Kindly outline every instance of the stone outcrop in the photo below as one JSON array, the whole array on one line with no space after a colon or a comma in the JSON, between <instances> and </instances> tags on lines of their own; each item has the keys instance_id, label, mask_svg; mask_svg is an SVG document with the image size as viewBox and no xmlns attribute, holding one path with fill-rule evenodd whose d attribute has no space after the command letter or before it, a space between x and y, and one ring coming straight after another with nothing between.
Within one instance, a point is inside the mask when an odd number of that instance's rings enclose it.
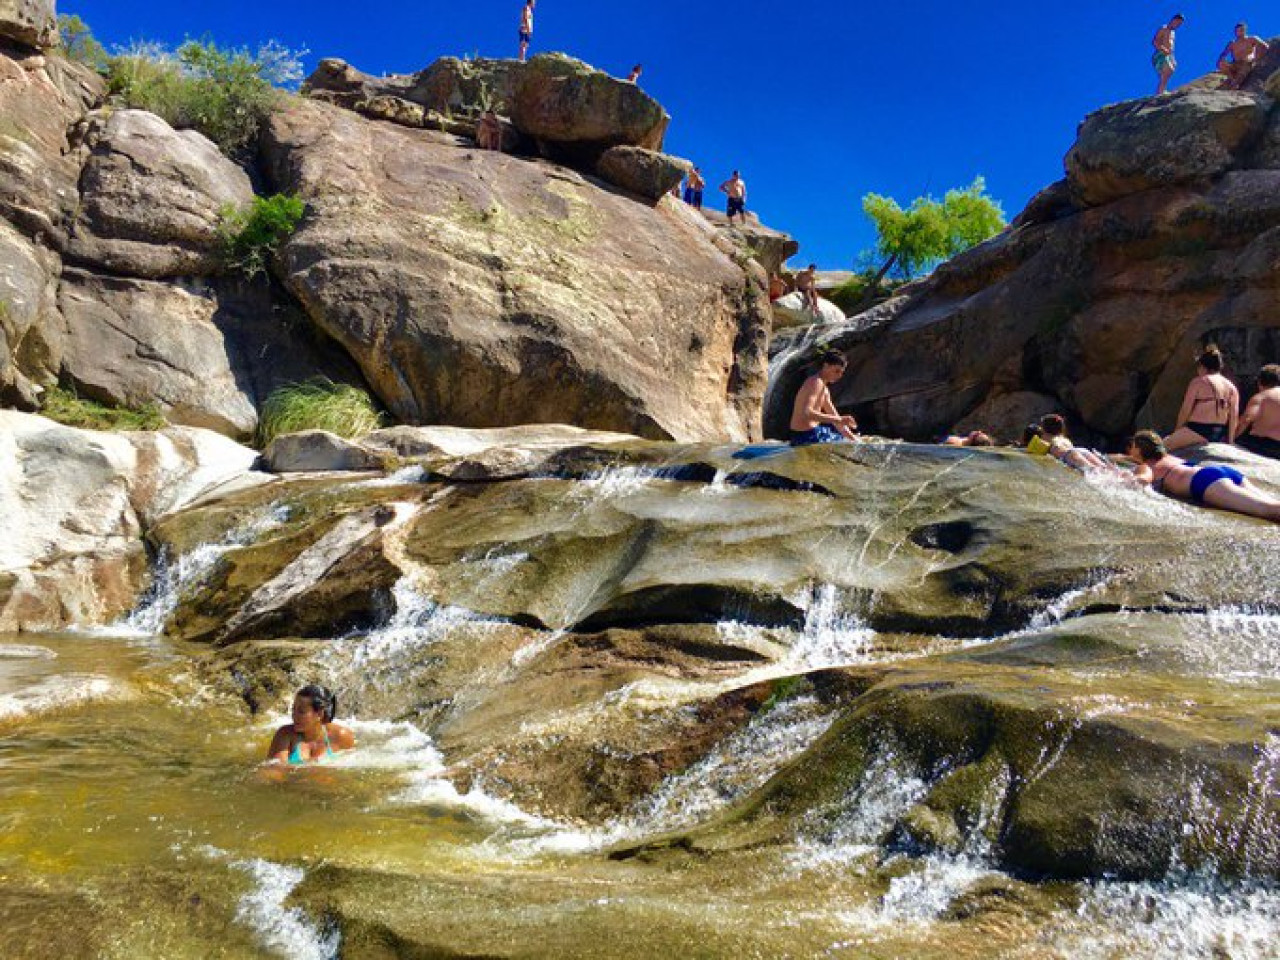
<instances>
[{"instance_id":1,"label":"stone outcrop","mask_svg":"<svg viewBox=\"0 0 1280 960\"><path fill-rule=\"evenodd\" d=\"M1036 197L1008 231L939 267L929 278L904 288L890 300L842 324L813 327L780 337L766 410L766 434L783 436L795 392L818 345L838 347L850 358L848 373L834 390L837 403L853 412L867 430L921 440L958 427L980 427L1004 439L1017 439L1029 413L1050 405L1068 416L1078 434L1099 443L1117 439L1137 426L1172 427L1197 351L1210 340L1223 347L1230 374L1248 395L1259 367L1280 357L1280 201L1280 172L1267 151L1268 131L1280 115L1272 101L1251 93L1196 89L1103 109L1087 119L1067 162L1067 179Z\"/></svg>"},{"instance_id":2,"label":"stone outcrop","mask_svg":"<svg viewBox=\"0 0 1280 960\"><path fill-rule=\"evenodd\" d=\"M249 470L257 453L210 432L175 427L158 433L108 434L72 429L32 415L0 410L0 513L7 529L0 541L0 631L47 630L106 622L130 609L149 576L142 532L161 517Z\"/></svg>"},{"instance_id":3,"label":"stone outcrop","mask_svg":"<svg viewBox=\"0 0 1280 960\"><path fill-rule=\"evenodd\" d=\"M769 319L764 290L678 211L638 204L563 168L486 151L460 151L454 141L432 133L376 123L324 104L302 100L275 115L263 143L274 189L298 193L309 203L309 216L282 250L280 275L317 324L351 353L380 399L400 420L483 427L535 422L561 422L658 438L750 437L754 434Z\"/></svg>"},{"instance_id":4,"label":"stone outcrop","mask_svg":"<svg viewBox=\"0 0 1280 960\"><path fill-rule=\"evenodd\" d=\"M816 316L805 304L803 296L798 292L792 292L772 302L775 329L819 323L830 324L844 323L846 317L839 307L827 300L820 297L818 301L819 312Z\"/></svg>"},{"instance_id":5,"label":"stone outcrop","mask_svg":"<svg viewBox=\"0 0 1280 960\"><path fill-rule=\"evenodd\" d=\"M525 67L518 60L478 58L466 60L452 57L443 57L414 76L405 97L427 109L446 114L476 115L489 106L503 114L509 113L514 99L517 79Z\"/></svg>"},{"instance_id":6,"label":"stone outcrop","mask_svg":"<svg viewBox=\"0 0 1280 960\"><path fill-rule=\"evenodd\" d=\"M0 36L37 49L44 49L55 45L57 41L57 22L53 0L0 0Z\"/></svg>"},{"instance_id":7,"label":"stone outcrop","mask_svg":"<svg viewBox=\"0 0 1280 960\"><path fill-rule=\"evenodd\" d=\"M263 463L266 469L278 473L334 471L367 471L381 469L385 460L363 446L324 430L309 430L278 436L263 450Z\"/></svg>"},{"instance_id":8,"label":"stone outcrop","mask_svg":"<svg viewBox=\"0 0 1280 960\"><path fill-rule=\"evenodd\" d=\"M51 379L57 371L61 355L61 323L57 313L55 276L60 264L56 254L30 241L0 220L0 403L32 409L37 401L36 381Z\"/></svg>"},{"instance_id":9,"label":"stone outcrop","mask_svg":"<svg viewBox=\"0 0 1280 960\"><path fill-rule=\"evenodd\" d=\"M81 199L67 258L115 273L142 278L191 277L220 270L218 224L223 208L245 208L255 195L248 176L204 136L193 130L175 131L159 116L140 110L115 110L92 119L87 139L93 146L80 178Z\"/></svg>"},{"instance_id":10,"label":"stone outcrop","mask_svg":"<svg viewBox=\"0 0 1280 960\"><path fill-rule=\"evenodd\" d=\"M665 196L682 181L691 166L687 161L657 151L635 146L616 146L605 151L597 164L597 172L601 178L616 186L647 199L655 201Z\"/></svg>"}]
</instances>

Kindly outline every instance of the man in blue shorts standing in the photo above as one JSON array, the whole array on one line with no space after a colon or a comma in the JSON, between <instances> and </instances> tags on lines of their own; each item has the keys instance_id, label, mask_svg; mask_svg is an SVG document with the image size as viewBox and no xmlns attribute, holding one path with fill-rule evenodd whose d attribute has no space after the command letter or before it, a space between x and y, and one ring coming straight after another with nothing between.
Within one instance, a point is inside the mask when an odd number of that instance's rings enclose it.
<instances>
[{"instance_id":1,"label":"man in blue shorts standing","mask_svg":"<svg viewBox=\"0 0 1280 960\"><path fill-rule=\"evenodd\" d=\"M524 62L532 39L533 29L533 17L536 0L526 0L521 15L519 33L519 61Z\"/></svg>"},{"instance_id":2,"label":"man in blue shorts standing","mask_svg":"<svg viewBox=\"0 0 1280 960\"><path fill-rule=\"evenodd\" d=\"M734 216L740 215L744 224L746 211L745 205L747 192L745 182L741 177L739 171L735 170L730 179L721 185L719 189L728 196L727 213L728 221L732 224Z\"/></svg>"}]
</instances>

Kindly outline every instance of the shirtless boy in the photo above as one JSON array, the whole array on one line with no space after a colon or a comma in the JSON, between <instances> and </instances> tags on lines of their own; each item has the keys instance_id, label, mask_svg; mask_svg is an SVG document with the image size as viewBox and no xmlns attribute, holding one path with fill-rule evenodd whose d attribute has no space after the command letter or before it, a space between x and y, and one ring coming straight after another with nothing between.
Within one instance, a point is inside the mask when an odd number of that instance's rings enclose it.
<instances>
[{"instance_id":1,"label":"shirtless boy","mask_svg":"<svg viewBox=\"0 0 1280 960\"><path fill-rule=\"evenodd\" d=\"M698 166L694 166L687 175L684 196L684 201L696 209L701 209L703 202L703 194L705 187L705 181Z\"/></svg>"},{"instance_id":2,"label":"shirtless boy","mask_svg":"<svg viewBox=\"0 0 1280 960\"><path fill-rule=\"evenodd\" d=\"M796 290L801 293L804 308L808 310L815 316L820 316L819 298L816 287L816 264L810 264L806 269L796 274L795 281Z\"/></svg>"},{"instance_id":3,"label":"shirtless boy","mask_svg":"<svg viewBox=\"0 0 1280 960\"><path fill-rule=\"evenodd\" d=\"M745 205L747 192L745 182L741 177L739 171L735 170L730 179L721 185L719 189L728 196L727 211L728 220L732 224L735 214L740 215L745 224L746 212Z\"/></svg>"},{"instance_id":4,"label":"shirtless boy","mask_svg":"<svg viewBox=\"0 0 1280 960\"><path fill-rule=\"evenodd\" d=\"M1257 454L1280 460L1280 364L1270 364L1263 367L1258 376L1259 390L1250 400L1240 420L1239 431L1244 436L1237 436L1236 444Z\"/></svg>"},{"instance_id":5,"label":"shirtless boy","mask_svg":"<svg viewBox=\"0 0 1280 960\"><path fill-rule=\"evenodd\" d=\"M852 416L839 414L832 401L829 386L841 378L846 370L846 359L837 351L827 351L819 357L817 371L806 380L797 394L790 423L790 445L798 446L856 440L857 422Z\"/></svg>"},{"instance_id":6,"label":"shirtless boy","mask_svg":"<svg viewBox=\"0 0 1280 960\"><path fill-rule=\"evenodd\" d=\"M1240 89L1250 76L1260 57L1268 52L1270 46L1260 39L1248 35L1246 23L1238 23L1235 29L1235 37L1224 49L1218 62L1218 70L1228 78L1223 89Z\"/></svg>"},{"instance_id":7,"label":"shirtless boy","mask_svg":"<svg viewBox=\"0 0 1280 960\"><path fill-rule=\"evenodd\" d=\"M536 0L526 0L521 13L519 32L519 61L524 62L532 39L534 11Z\"/></svg>"},{"instance_id":8,"label":"shirtless boy","mask_svg":"<svg viewBox=\"0 0 1280 960\"><path fill-rule=\"evenodd\" d=\"M1165 93L1169 81L1177 67L1174 53L1176 32L1185 22L1183 15L1179 13L1157 31L1152 42L1155 49L1152 58L1152 65L1159 77L1157 95Z\"/></svg>"}]
</instances>

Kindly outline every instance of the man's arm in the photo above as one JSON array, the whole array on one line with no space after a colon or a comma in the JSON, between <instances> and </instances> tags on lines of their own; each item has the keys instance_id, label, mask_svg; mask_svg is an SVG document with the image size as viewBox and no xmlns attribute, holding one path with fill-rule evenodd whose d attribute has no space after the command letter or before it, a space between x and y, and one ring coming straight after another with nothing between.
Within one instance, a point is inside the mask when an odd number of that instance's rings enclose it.
<instances>
[{"instance_id":1,"label":"man's arm","mask_svg":"<svg viewBox=\"0 0 1280 960\"><path fill-rule=\"evenodd\" d=\"M729 193L729 188L731 181L726 181L720 185L719 190L727 194Z\"/></svg>"},{"instance_id":2,"label":"man's arm","mask_svg":"<svg viewBox=\"0 0 1280 960\"><path fill-rule=\"evenodd\" d=\"M1180 427L1188 422L1194 403L1194 395L1195 385L1197 381L1193 380L1188 386L1184 395L1183 401L1176 419L1175 427Z\"/></svg>"},{"instance_id":3,"label":"man's arm","mask_svg":"<svg viewBox=\"0 0 1280 960\"><path fill-rule=\"evenodd\" d=\"M822 391L822 401L823 411L830 416L835 417L839 425L847 427L857 430L857 423L855 418L850 415L841 415L834 406L829 389Z\"/></svg>"},{"instance_id":4,"label":"man's arm","mask_svg":"<svg viewBox=\"0 0 1280 960\"><path fill-rule=\"evenodd\" d=\"M1170 53L1169 42L1168 44L1169 32L1167 27L1162 27L1156 33L1153 38L1152 44L1155 49L1162 53L1166 54Z\"/></svg>"},{"instance_id":5,"label":"man's arm","mask_svg":"<svg viewBox=\"0 0 1280 960\"><path fill-rule=\"evenodd\" d=\"M1262 406L1262 399L1260 395L1255 395L1246 406L1245 410L1239 421L1236 437L1241 436L1249 432L1253 424L1261 412Z\"/></svg>"},{"instance_id":6,"label":"man's arm","mask_svg":"<svg viewBox=\"0 0 1280 960\"><path fill-rule=\"evenodd\" d=\"M1227 443L1234 443L1235 439L1238 434L1239 422L1239 396L1238 391L1233 385L1229 397L1229 409L1228 432Z\"/></svg>"}]
</instances>

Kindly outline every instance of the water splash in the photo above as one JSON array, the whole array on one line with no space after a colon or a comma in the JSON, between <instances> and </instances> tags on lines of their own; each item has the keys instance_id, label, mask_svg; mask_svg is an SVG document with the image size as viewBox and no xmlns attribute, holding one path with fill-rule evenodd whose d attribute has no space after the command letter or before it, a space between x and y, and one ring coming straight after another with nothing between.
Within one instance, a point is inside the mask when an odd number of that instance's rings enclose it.
<instances>
[{"instance_id":1,"label":"water splash","mask_svg":"<svg viewBox=\"0 0 1280 960\"><path fill-rule=\"evenodd\" d=\"M306 876L301 868L274 863L263 859L232 861L232 867L248 875L254 883L254 889L241 899L236 911L236 920L251 928L264 947L292 960L334 960L338 955L341 935L336 931L322 931L301 908L284 906L287 898Z\"/></svg>"},{"instance_id":2,"label":"water splash","mask_svg":"<svg viewBox=\"0 0 1280 960\"><path fill-rule=\"evenodd\" d=\"M128 690L110 677L87 674L69 674L45 678L14 691L0 694L0 722L20 720L32 716L64 711L77 708L90 702L126 698Z\"/></svg>"},{"instance_id":3,"label":"water splash","mask_svg":"<svg viewBox=\"0 0 1280 960\"><path fill-rule=\"evenodd\" d=\"M803 630L781 665L784 669L798 673L867 662L873 649L876 634L858 615L847 608L841 591L832 584L824 584L814 588L808 600Z\"/></svg>"}]
</instances>

